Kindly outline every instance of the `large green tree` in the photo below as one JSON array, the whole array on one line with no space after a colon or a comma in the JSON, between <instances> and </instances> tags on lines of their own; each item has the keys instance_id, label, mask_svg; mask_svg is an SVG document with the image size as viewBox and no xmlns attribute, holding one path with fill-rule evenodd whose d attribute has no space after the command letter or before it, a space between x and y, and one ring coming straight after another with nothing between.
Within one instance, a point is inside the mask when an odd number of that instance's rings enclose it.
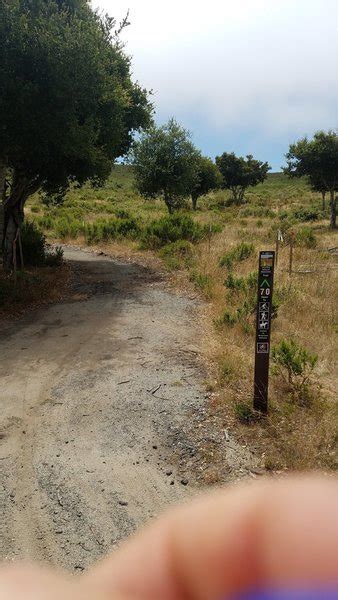
<instances>
[{"instance_id":1,"label":"large green tree","mask_svg":"<svg viewBox=\"0 0 338 600\"><path fill-rule=\"evenodd\" d=\"M335 192L338 187L338 134L334 131L319 131L314 136L312 140L308 140L306 137L291 145L287 154L286 153L287 166L283 171L291 177L300 177L307 176L309 180L310 185L314 185L317 189L321 188L329 192L330 196L330 225L333 230L336 226L336 205Z\"/></svg>"},{"instance_id":2,"label":"large green tree","mask_svg":"<svg viewBox=\"0 0 338 600\"><path fill-rule=\"evenodd\" d=\"M192 205L194 210L196 210L198 198L206 194L210 191L216 189L221 186L222 178L221 174L215 163L210 158L200 155L197 160L197 178L191 191Z\"/></svg>"},{"instance_id":3,"label":"large green tree","mask_svg":"<svg viewBox=\"0 0 338 600\"><path fill-rule=\"evenodd\" d=\"M262 162L254 159L252 155L247 155L246 158L238 157L233 153L224 153L215 159L222 176L222 188L231 190L234 203L239 204L243 202L246 189L250 186L254 186L264 181L270 168L267 162Z\"/></svg>"},{"instance_id":4,"label":"large green tree","mask_svg":"<svg viewBox=\"0 0 338 600\"><path fill-rule=\"evenodd\" d=\"M134 146L130 159L135 168L136 186L142 195L153 198L162 195L170 214L182 204L182 199L190 195L197 180L197 162L200 155L191 141L189 133L172 118L168 123L160 127L152 126L148 131L143 133Z\"/></svg>"},{"instance_id":5,"label":"large green tree","mask_svg":"<svg viewBox=\"0 0 338 600\"><path fill-rule=\"evenodd\" d=\"M10 180L4 200L4 222L2 243L5 269L11 270L13 240L23 220L25 202L29 196L38 190L51 194L63 194L71 182L102 181L108 176L115 158L126 153L131 144L134 131L149 124L151 110L147 92L131 80L130 63L119 40L115 19L100 16L92 10L86 0L0 0L0 180L0 193L4 186L3 182L5 170Z\"/></svg>"}]
</instances>

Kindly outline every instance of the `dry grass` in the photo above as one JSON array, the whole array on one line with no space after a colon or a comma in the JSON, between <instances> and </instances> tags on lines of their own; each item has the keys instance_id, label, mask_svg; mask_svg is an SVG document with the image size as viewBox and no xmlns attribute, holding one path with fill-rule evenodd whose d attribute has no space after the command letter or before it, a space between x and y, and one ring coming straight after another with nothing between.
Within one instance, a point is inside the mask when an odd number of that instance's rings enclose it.
<instances>
[{"instance_id":1,"label":"dry grass","mask_svg":"<svg viewBox=\"0 0 338 600\"><path fill-rule=\"evenodd\" d=\"M0 321L20 317L25 313L40 307L44 305L59 301L67 295L70 278L70 269L66 264L59 267L32 267L22 272L18 272L16 283L13 276L8 276L0 268Z\"/></svg>"},{"instance_id":2,"label":"dry grass","mask_svg":"<svg viewBox=\"0 0 338 600\"><path fill-rule=\"evenodd\" d=\"M262 462L267 469L278 470L282 469L337 468L337 445L338 415L335 394L337 383L335 366L337 354L336 327L335 317L337 302L337 262L334 255L327 252L327 248L336 245L335 235L325 232L319 239L319 247L315 249L294 248L293 274L290 278L288 271L289 259L289 247L281 247L278 265L275 272L275 290L281 293L282 301L272 325L272 344L279 342L282 338L293 339L319 356L315 377L320 387L319 394L314 388L314 398L311 407L297 406L290 398L281 380L271 375L269 416L248 426L239 424L235 419L234 410L238 403L252 404L253 390L254 332L254 314L250 314L244 322L213 327L225 309L231 313L243 302L243 293L229 291L224 285L227 269L218 265L220 256L243 240L253 242L255 246L254 256L236 265L233 271L236 277L245 277L257 268L258 250L273 249L275 245L264 235L264 228L257 230L252 222L248 222L244 232L240 227L226 226L223 231L212 239L210 250L207 244L201 244L197 251L197 262L200 270L209 280L208 324L215 332L211 341L208 333L209 358L214 366L209 386L215 393L218 406L224 413L224 426L235 428L243 441L248 443L262 458Z\"/></svg>"},{"instance_id":3,"label":"dry grass","mask_svg":"<svg viewBox=\"0 0 338 600\"><path fill-rule=\"evenodd\" d=\"M290 180L279 174L270 175L266 183L248 191L244 207L227 206L227 193L219 191L199 200L199 209L193 217L202 224L220 224L223 230L211 238L210 247L207 239L196 246L192 260L181 263L181 269L173 272L172 277L179 286L188 288L193 285L207 300L205 319L205 347L212 366L208 388L213 391L213 404L210 409L221 415L222 426L233 428L241 440L249 444L257 454L262 456L262 463L268 469L337 468L338 415L335 394L337 383L335 364L337 345L336 339L337 255L327 250L337 246L337 236L328 229L327 213L321 221L321 198L309 190L303 180ZM296 234L305 226L315 234L317 244L314 248L297 245L294 252L293 275L288 274L289 247L281 248L275 276L275 298L279 304L277 314L272 323L272 344L278 343L282 338L292 338L318 356L315 378L321 390L314 389L312 405L304 408L296 404L281 381L272 374L270 382L270 410L268 418L246 425L239 423L234 413L239 402L252 404L254 345L254 310L244 310L233 325L219 322L225 310L232 315L252 298L252 290L227 288L224 284L228 274L227 268L219 266L219 258L242 241L254 245L254 254L233 266L233 276L245 278L257 269L258 250L274 248L277 228L293 229ZM111 215L122 208L145 224L166 214L164 203L159 200L149 201L142 199L133 189L133 177L130 169L118 167L102 190L94 190L89 187L71 191L61 209L45 209L35 196L29 207L30 216L38 221L50 216L55 226L60 218L90 222ZM152 254L139 251L138 240L122 240L100 245L100 249L125 258L148 261L158 268L162 268L158 258L153 262ZM320 217L312 222L302 222L294 213L303 208L318 211ZM45 232L51 238L56 238L53 226Z\"/></svg>"}]
</instances>

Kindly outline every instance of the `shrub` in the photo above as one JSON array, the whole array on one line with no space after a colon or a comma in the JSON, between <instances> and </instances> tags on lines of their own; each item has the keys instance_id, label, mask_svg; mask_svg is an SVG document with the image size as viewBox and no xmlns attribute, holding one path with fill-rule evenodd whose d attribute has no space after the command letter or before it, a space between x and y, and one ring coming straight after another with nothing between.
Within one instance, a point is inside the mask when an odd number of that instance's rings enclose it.
<instances>
[{"instance_id":1,"label":"shrub","mask_svg":"<svg viewBox=\"0 0 338 600\"><path fill-rule=\"evenodd\" d=\"M139 225L137 221L134 217L129 217L125 218L121 218L116 224L116 231L118 236L125 237L134 238L138 236L141 230Z\"/></svg>"},{"instance_id":2,"label":"shrub","mask_svg":"<svg viewBox=\"0 0 338 600\"><path fill-rule=\"evenodd\" d=\"M311 227L304 226L297 231L296 236L296 242L299 246L309 248L315 248L317 244L317 240L315 235Z\"/></svg>"},{"instance_id":3,"label":"shrub","mask_svg":"<svg viewBox=\"0 0 338 600\"><path fill-rule=\"evenodd\" d=\"M302 346L298 344L293 340L282 339L280 343L272 348L272 358L275 364L275 370L286 382L290 388L293 397L297 399L300 404L308 404L311 396L310 391L311 377L318 360L318 356L311 353Z\"/></svg>"},{"instance_id":4,"label":"shrub","mask_svg":"<svg viewBox=\"0 0 338 600\"><path fill-rule=\"evenodd\" d=\"M294 217L299 221L303 222L310 221L314 221L318 220L321 216L321 213L317 208L313 207L307 207L302 206L295 208L293 212Z\"/></svg>"},{"instance_id":5,"label":"shrub","mask_svg":"<svg viewBox=\"0 0 338 600\"><path fill-rule=\"evenodd\" d=\"M188 265L189 261L193 255L193 247L192 243L186 240L179 240L167 245L162 248L159 253L164 260L168 267L172 269L176 269L180 268L182 260Z\"/></svg>"},{"instance_id":6,"label":"shrub","mask_svg":"<svg viewBox=\"0 0 338 600\"><path fill-rule=\"evenodd\" d=\"M204 274L194 271L190 274L190 279L197 287L201 289L203 293L207 298L211 298L212 296L212 283L211 279L208 275Z\"/></svg>"},{"instance_id":7,"label":"shrub","mask_svg":"<svg viewBox=\"0 0 338 600\"><path fill-rule=\"evenodd\" d=\"M226 309L222 314L217 320L216 323L217 325L221 325L234 326L238 319L237 315L236 313L232 313Z\"/></svg>"},{"instance_id":8,"label":"shrub","mask_svg":"<svg viewBox=\"0 0 338 600\"><path fill-rule=\"evenodd\" d=\"M143 248L156 249L173 242L180 240L187 240L191 242L195 242L201 239L205 233L205 229L201 225L197 223L188 215L177 214L175 215L167 216L152 222L146 227L142 237L141 243Z\"/></svg>"},{"instance_id":9,"label":"shrub","mask_svg":"<svg viewBox=\"0 0 338 600\"><path fill-rule=\"evenodd\" d=\"M254 252L254 244L245 242L241 242L234 247L234 248L230 250L224 255L220 258L219 263L221 267L225 266L230 269L231 269L236 262L240 262L245 260L251 256Z\"/></svg>"},{"instance_id":10,"label":"shrub","mask_svg":"<svg viewBox=\"0 0 338 600\"><path fill-rule=\"evenodd\" d=\"M129 219L131 217L130 212L122 208L118 208L120 209L114 209L114 213L117 218L125 219Z\"/></svg>"},{"instance_id":11,"label":"shrub","mask_svg":"<svg viewBox=\"0 0 338 600\"><path fill-rule=\"evenodd\" d=\"M42 266L45 261L46 239L41 230L33 223L29 221L25 221L21 228L21 236L23 255L25 264L33 266ZM19 252L18 244L17 246L17 252ZM19 253L18 255L18 261L19 259Z\"/></svg>"},{"instance_id":12,"label":"shrub","mask_svg":"<svg viewBox=\"0 0 338 600\"><path fill-rule=\"evenodd\" d=\"M236 277L231 273L229 273L225 281L224 280L224 284L228 289L233 290L239 291L240 290L244 290L246 287L246 281L244 277Z\"/></svg>"},{"instance_id":13,"label":"shrub","mask_svg":"<svg viewBox=\"0 0 338 600\"><path fill-rule=\"evenodd\" d=\"M247 425L256 421L258 417L257 418L257 414L252 407L248 404L244 402L237 402L235 405L235 414L237 419L242 423Z\"/></svg>"}]
</instances>

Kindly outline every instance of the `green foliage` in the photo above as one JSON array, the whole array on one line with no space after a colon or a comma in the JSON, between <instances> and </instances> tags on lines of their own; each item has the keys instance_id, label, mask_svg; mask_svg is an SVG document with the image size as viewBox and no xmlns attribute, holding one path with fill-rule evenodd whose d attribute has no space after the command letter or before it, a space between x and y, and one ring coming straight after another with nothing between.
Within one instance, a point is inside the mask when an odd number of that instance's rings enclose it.
<instances>
[{"instance_id":1,"label":"green foliage","mask_svg":"<svg viewBox=\"0 0 338 600\"><path fill-rule=\"evenodd\" d=\"M242 402L237 402L234 407L235 415L239 422L243 424L248 425L258 420L257 414L254 410L248 403Z\"/></svg>"},{"instance_id":2,"label":"green foliage","mask_svg":"<svg viewBox=\"0 0 338 600\"><path fill-rule=\"evenodd\" d=\"M243 203L245 190L250 186L254 186L264 181L270 168L268 164L254 159L252 155L248 155L246 159L242 157L236 157L234 153L224 153L216 159L216 164L220 171L222 176L222 188L231 190L234 202L237 204Z\"/></svg>"},{"instance_id":3,"label":"green foliage","mask_svg":"<svg viewBox=\"0 0 338 600\"><path fill-rule=\"evenodd\" d=\"M25 265L36 266L60 266L63 262L63 251L61 247L57 247L53 249L46 243L46 239L44 233L33 223L26 220L20 230L21 234L22 248L24 261ZM19 248L17 248L17 264L20 264Z\"/></svg>"},{"instance_id":4,"label":"green foliage","mask_svg":"<svg viewBox=\"0 0 338 600\"><path fill-rule=\"evenodd\" d=\"M236 262L240 262L245 260L254 254L254 244L245 242L241 242L234 247L234 248L230 250L224 255L220 258L219 263L221 267L226 266L229 270L233 267Z\"/></svg>"},{"instance_id":5,"label":"green foliage","mask_svg":"<svg viewBox=\"0 0 338 600\"><path fill-rule=\"evenodd\" d=\"M25 264L33 266L41 266L45 263L46 253L46 238L42 231L38 229L34 223L27 221L26 220L21 228L21 236L23 255Z\"/></svg>"},{"instance_id":6,"label":"green foliage","mask_svg":"<svg viewBox=\"0 0 338 600\"><path fill-rule=\"evenodd\" d=\"M312 221L316 221L322 216L320 211L316 208L314 207L310 207L300 206L296 208L295 208L293 212L294 217L299 221L303 222Z\"/></svg>"},{"instance_id":7,"label":"green foliage","mask_svg":"<svg viewBox=\"0 0 338 600\"><path fill-rule=\"evenodd\" d=\"M99 220L93 223L86 224L84 228L85 239L88 244L94 244L119 238L125 237L131 239L137 238L140 234L141 228L137 220L132 217L124 219L116 219Z\"/></svg>"},{"instance_id":8,"label":"green foliage","mask_svg":"<svg viewBox=\"0 0 338 600\"><path fill-rule=\"evenodd\" d=\"M213 293L212 281L209 275L198 272L200 271L193 270L190 274L190 279L203 293L205 297L209 299L212 297Z\"/></svg>"},{"instance_id":9,"label":"green foliage","mask_svg":"<svg viewBox=\"0 0 338 600\"><path fill-rule=\"evenodd\" d=\"M237 313L235 313L231 312L226 309L222 314L216 321L216 325L220 326L221 325L226 325L232 327L237 322L238 318L238 317Z\"/></svg>"},{"instance_id":10,"label":"green foliage","mask_svg":"<svg viewBox=\"0 0 338 600\"><path fill-rule=\"evenodd\" d=\"M0 39L7 42L0 44L0 73L2 84L0 103L0 120L2 124L0 142L1 154L23 183L27 178L27 188L33 183L51 193L63 193L69 182L75 178L81 183L88 179L104 179L109 175L112 161L129 149L132 131L148 124L150 109L145 91L132 82L129 57L124 53L123 46L114 32L116 25L115 20L93 11L85 0L78 0L73 10L64 10L70 2L16 0L12 2L0 0Z\"/></svg>"},{"instance_id":11,"label":"green foliage","mask_svg":"<svg viewBox=\"0 0 338 600\"><path fill-rule=\"evenodd\" d=\"M296 234L296 242L298 246L309 248L315 248L317 245L317 240L314 232L312 228L310 227L304 226L299 229Z\"/></svg>"},{"instance_id":12,"label":"green foliage","mask_svg":"<svg viewBox=\"0 0 338 600\"><path fill-rule=\"evenodd\" d=\"M159 254L164 261L166 265L170 270L174 270L178 269L182 266L182 262L185 266L189 266L191 259L193 255L193 247L192 243L186 240L179 240L165 246L160 250Z\"/></svg>"},{"instance_id":13,"label":"green foliage","mask_svg":"<svg viewBox=\"0 0 338 600\"><path fill-rule=\"evenodd\" d=\"M314 135L313 139L309 141L306 137L291 145L287 154L286 153L287 166L283 171L290 177L298 177L307 176L312 189L319 191L329 191L331 198L330 205L331 209L330 224L333 229L336 225L336 207L335 192L338 188L338 133L334 131L325 132L320 130Z\"/></svg>"},{"instance_id":14,"label":"green foliage","mask_svg":"<svg viewBox=\"0 0 338 600\"><path fill-rule=\"evenodd\" d=\"M236 291L243 290L246 288L246 281L244 277L236 277L230 272L227 277L224 283L224 284L228 289Z\"/></svg>"},{"instance_id":15,"label":"green foliage","mask_svg":"<svg viewBox=\"0 0 338 600\"><path fill-rule=\"evenodd\" d=\"M182 206L182 200L189 195L197 182L197 162L199 155L190 138L190 134L172 118L168 123L160 127L153 126L145 132L134 146L130 159L135 168L136 186L140 193L146 197L154 198L162 195L170 214L175 209Z\"/></svg>"},{"instance_id":16,"label":"green foliage","mask_svg":"<svg viewBox=\"0 0 338 600\"><path fill-rule=\"evenodd\" d=\"M187 240L191 242L196 242L200 240L205 233L205 229L199 224L194 221L190 216L181 214L169 215L158 220L153 221L146 227L142 236L141 243L143 248L156 249L173 242L180 240Z\"/></svg>"},{"instance_id":17,"label":"green foliage","mask_svg":"<svg viewBox=\"0 0 338 600\"><path fill-rule=\"evenodd\" d=\"M194 211L197 207L197 199L201 196L206 194L212 190L216 189L221 186L222 177L218 168L211 159L200 155L196 158L197 166L197 173L196 180L191 190L192 203Z\"/></svg>"},{"instance_id":18,"label":"green foliage","mask_svg":"<svg viewBox=\"0 0 338 600\"><path fill-rule=\"evenodd\" d=\"M311 396L309 387L311 383L310 379L318 360L318 356L309 352L308 350L293 340L282 339L280 343L276 345L272 348L272 358L276 367L276 372L282 376L290 387L293 396L302 404L307 404Z\"/></svg>"}]
</instances>

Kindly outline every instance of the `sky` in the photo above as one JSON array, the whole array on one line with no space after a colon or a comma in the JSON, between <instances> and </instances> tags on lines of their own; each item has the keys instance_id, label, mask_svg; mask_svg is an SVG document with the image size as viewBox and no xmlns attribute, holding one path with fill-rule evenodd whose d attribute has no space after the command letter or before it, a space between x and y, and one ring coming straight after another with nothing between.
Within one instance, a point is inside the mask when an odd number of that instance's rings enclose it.
<instances>
[{"instance_id":1,"label":"sky","mask_svg":"<svg viewBox=\"0 0 338 600\"><path fill-rule=\"evenodd\" d=\"M153 90L152 100L156 108L155 121L161 125L172 116L191 132L194 143L207 155L213 158L225 151L241 155L252 154L260 160L267 160L275 172L284 164L284 155L290 143L305 135L310 136L319 129L338 129L338 0L168 0L92 0L92 6L121 20L130 9L130 26L125 29L122 35L126 51L132 58L133 78L146 88Z\"/></svg>"}]
</instances>

